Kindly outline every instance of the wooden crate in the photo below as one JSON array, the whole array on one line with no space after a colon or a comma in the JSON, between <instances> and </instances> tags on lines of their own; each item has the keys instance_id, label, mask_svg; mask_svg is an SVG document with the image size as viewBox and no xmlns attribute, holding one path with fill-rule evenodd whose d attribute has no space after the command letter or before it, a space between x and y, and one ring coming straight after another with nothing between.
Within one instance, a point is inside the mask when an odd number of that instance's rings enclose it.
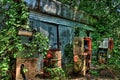
<instances>
[{"instance_id":1,"label":"wooden crate","mask_svg":"<svg viewBox=\"0 0 120 80\"><path fill-rule=\"evenodd\" d=\"M88 70L89 72L91 60L91 56L92 52L91 54L92 46L92 42L91 38L87 37L84 38L76 37L74 39L73 49L74 57L74 72L77 72L78 74L78 72L85 76L87 72Z\"/></svg>"}]
</instances>

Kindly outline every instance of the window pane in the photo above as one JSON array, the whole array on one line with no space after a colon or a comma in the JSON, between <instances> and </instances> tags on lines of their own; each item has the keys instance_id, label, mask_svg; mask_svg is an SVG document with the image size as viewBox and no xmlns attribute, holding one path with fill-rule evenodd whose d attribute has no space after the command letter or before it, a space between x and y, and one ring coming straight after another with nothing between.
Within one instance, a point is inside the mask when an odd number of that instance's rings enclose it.
<instances>
[{"instance_id":1,"label":"window pane","mask_svg":"<svg viewBox=\"0 0 120 80\"><path fill-rule=\"evenodd\" d=\"M57 49L58 48L57 41L57 26L53 24L46 23L38 21L32 20L34 21L30 21L32 24L31 28L32 26L33 30L35 27L37 30L37 31L41 32L46 36L49 38L49 45L51 49Z\"/></svg>"},{"instance_id":2,"label":"window pane","mask_svg":"<svg viewBox=\"0 0 120 80\"><path fill-rule=\"evenodd\" d=\"M71 43L72 41L73 32L71 27L61 26L59 26L59 37L61 45L60 46L62 50L62 53L64 53L64 49L66 45Z\"/></svg>"}]
</instances>

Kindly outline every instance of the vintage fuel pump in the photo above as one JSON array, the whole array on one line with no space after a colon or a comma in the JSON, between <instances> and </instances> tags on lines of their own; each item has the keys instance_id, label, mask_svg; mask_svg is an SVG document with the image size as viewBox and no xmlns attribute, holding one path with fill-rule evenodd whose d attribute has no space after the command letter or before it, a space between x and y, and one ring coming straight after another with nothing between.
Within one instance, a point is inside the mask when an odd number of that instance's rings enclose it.
<instances>
[{"instance_id":1,"label":"vintage fuel pump","mask_svg":"<svg viewBox=\"0 0 120 80\"><path fill-rule=\"evenodd\" d=\"M41 55L43 54L33 53L33 55L29 57L25 57L24 53L25 54L29 54L29 53L24 51L23 54L24 55L18 54L18 56L16 60L16 80L28 80L28 79L32 80L36 78L37 77L41 77L45 76L46 77L50 77L50 73L45 71L44 68L45 67L53 69L57 67L60 68L61 68L61 50L57 49L49 49L45 58ZM22 40L21 41L22 44L28 48L29 48L29 43L32 37L33 37L34 31L32 32L24 30L19 30L18 34ZM26 72L23 71L26 70Z\"/></svg>"},{"instance_id":2,"label":"vintage fuel pump","mask_svg":"<svg viewBox=\"0 0 120 80\"><path fill-rule=\"evenodd\" d=\"M46 67L53 68L57 67L61 68L61 51L57 49L49 49L47 53L46 59L45 57L44 60L44 66Z\"/></svg>"},{"instance_id":3,"label":"vintage fuel pump","mask_svg":"<svg viewBox=\"0 0 120 80\"><path fill-rule=\"evenodd\" d=\"M29 57L29 56L26 57L24 56L30 53L26 50L27 51L19 52L21 53L17 54L16 63L16 79L14 80L30 80L28 79L33 80L35 79L37 75L39 75L43 74L42 70L43 66L42 62L43 60L43 56L42 55L37 53L33 53L32 56ZM21 39L21 43L24 44L25 47L28 48L29 48L29 44L31 41L32 36L33 38L33 32L28 31L24 30L20 30L18 33L18 35L19 35Z\"/></svg>"},{"instance_id":4,"label":"vintage fuel pump","mask_svg":"<svg viewBox=\"0 0 120 80\"><path fill-rule=\"evenodd\" d=\"M85 76L88 71L89 71L90 67L91 58L92 52L91 53L92 47L92 39L89 37L79 38L81 37L75 37L74 40L73 50L74 56L74 71L78 73L80 73Z\"/></svg>"},{"instance_id":5,"label":"vintage fuel pump","mask_svg":"<svg viewBox=\"0 0 120 80\"><path fill-rule=\"evenodd\" d=\"M57 68L61 68L61 58L62 60L61 55L61 50L57 49L49 49L45 58L44 59L44 67L46 67L52 69ZM50 77L50 72L45 70L44 71L43 77Z\"/></svg>"},{"instance_id":6,"label":"vintage fuel pump","mask_svg":"<svg viewBox=\"0 0 120 80\"><path fill-rule=\"evenodd\" d=\"M107 63L108 58L111 58L113 46L114 46L113 38L104 38L102 42L100 42L100 44L98 48L97 55L97 59L99 63Z\"/></svg>"}]
</instances>

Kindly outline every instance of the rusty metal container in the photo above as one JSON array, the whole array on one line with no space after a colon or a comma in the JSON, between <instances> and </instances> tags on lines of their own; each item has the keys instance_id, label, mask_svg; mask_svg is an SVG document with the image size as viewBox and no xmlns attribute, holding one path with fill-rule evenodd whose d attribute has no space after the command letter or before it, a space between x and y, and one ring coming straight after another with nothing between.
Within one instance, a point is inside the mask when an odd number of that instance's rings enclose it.
<instances>
[{"instance_id":1,"label":"rusty metal container","mask_svg":"<svg viewBox=\"0 0 120 80\"><path fill-rule=\"evenodd\" d=\"M38 58L17 58L16 63L16 80L25 80L23 79L31 80L35 80L36 75L41 74L42 74L42 71L37 71Z\"/></svg>"},{"instance_id":2,"label":"rusty metal container","mask_svg":"<svg viewBox=\"0 0 120 80\"><path fill-rule=\"evenodd\" d=\"M114 43L113 38L109 38L109 42L108 46L110 50L112 50L114 46Z\"/></svg>"},{"instance_id":3,"label":"rusty metal container","mask_svg":"<svg viewBox=\"0 0 120 80\"><path fill-rule=\"evenodd\" d=\"M91 51L92 49L92 41L90 37L85 37L84 40L85 49Z\"/></svg>"},{"instance_id":4,"label":"rusty metal container","mask_svg":"<svg viewBox=\"0 0 120 80\"><path fill-rule=\"evenodd\" d=\"M48 67L55 68L53 67L57 67L61 68L61 51L56 49L50 49L47 54L47 56L44 60L44 65Z\"/></svg>"},{"instance_id":5,"label":"rusty metal container","mask_svg":"<svg viewBox=\"0 0 120 80\"><path fill-rule=\"evenodd\" d=\"M50 68L51 70L55 68L61 68L61 51L57 49L50 49L47 54L46 58L44 60L44 67ZM50 75L51 75L49 71L46 71L46 68L44 71L44 75L42 76L46 77L50 77Z\"/></svg>"},{"instance_id":6,"label":"rusty metal container","mask_svg":"<svg viewBox=\"0 0 120 80\"><path fill-rule=\"evenodd\" d=\"M73 52L74 50L73 54L74 52L74 58L73 56L74 60L74 72L77 72L78 74L78 72L85 76L86 74L90 69L91 60L91 56L92 52L91 54L92 46L92 42L91 38L87 37L84 38L76 37L74 39Z\"/></svg>"}]
</instances>

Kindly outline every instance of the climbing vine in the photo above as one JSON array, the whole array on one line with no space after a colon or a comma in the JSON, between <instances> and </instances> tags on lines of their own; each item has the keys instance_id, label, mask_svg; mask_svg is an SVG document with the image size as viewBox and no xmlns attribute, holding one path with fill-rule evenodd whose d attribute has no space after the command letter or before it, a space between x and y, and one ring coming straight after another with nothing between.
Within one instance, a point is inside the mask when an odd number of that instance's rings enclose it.
<instances>
[{"instance_id":1,"label":"climbing vine","mask_svg":"<svg viewBox=\"0 0 120 80\"><path fill-rule=\"evenodd\" d=\"M120 48L120 40L119 42L120 36L120 0L108 0L110 1L106 0L58 0L64 3L68 4L74 8L76 7L80 10L83 10L84 11L91 16L96 19L97 19L96 23L95 23L92 25L95 29L93 33L92 34L92 42L93 40L92 44L93 54L94 54L97 52L93 50L97 50L98 46L97 44L98 41L104 39L102 38L107 38L112 37L114 41L114 47L113 52L114 56L112 56L109 60L109 64L106 66L110 66L109 67L114 69L115 70L119 70L120 68L120 64L118 64L120 61L120 56L119 58L120 54L119 52ZM80 30L79 28L78 32Z\"/></svg>"},{"instance_id":2,"label":"climbing vine","mask_svg":"<svg viewBox=\"0 0 120 80\"><path fill-rule=\"evenodd\" d=\"M34 53L35 52L43 54L43 56L45 56L48 49L48 41L47 37L45 37L42 33L38 32L34 32L33 31L29 26L29 22L28 21L29 17L29 13L28 9L22 0L18 2L13 0L0 0L0 19L1 17L0 24L0 45L1 43L0 50L0 79L3 80L14 80L15 74L15 63L17 55L17 54L22 52L26 50L30 53ZM17 32L20 30L24 30L29 31L33 32L33 34L31 39L32 39L30 43L29 44L29 48L27 44L27 47L21 43L21 39ZM30 55L29 53L28 55Z\"/></svg>"},{"instance_id":3,"label":"climbing vine","mask_svg":"<svg viewBox=\"0 0 120 80\"><path fill-rule=\"evenodd\" d=\"M45 69L47 73L48 71L50 74L50 78L53 80L67 80L65 73L62 68L47 68Z\"/></svg>"}]
</instances>

